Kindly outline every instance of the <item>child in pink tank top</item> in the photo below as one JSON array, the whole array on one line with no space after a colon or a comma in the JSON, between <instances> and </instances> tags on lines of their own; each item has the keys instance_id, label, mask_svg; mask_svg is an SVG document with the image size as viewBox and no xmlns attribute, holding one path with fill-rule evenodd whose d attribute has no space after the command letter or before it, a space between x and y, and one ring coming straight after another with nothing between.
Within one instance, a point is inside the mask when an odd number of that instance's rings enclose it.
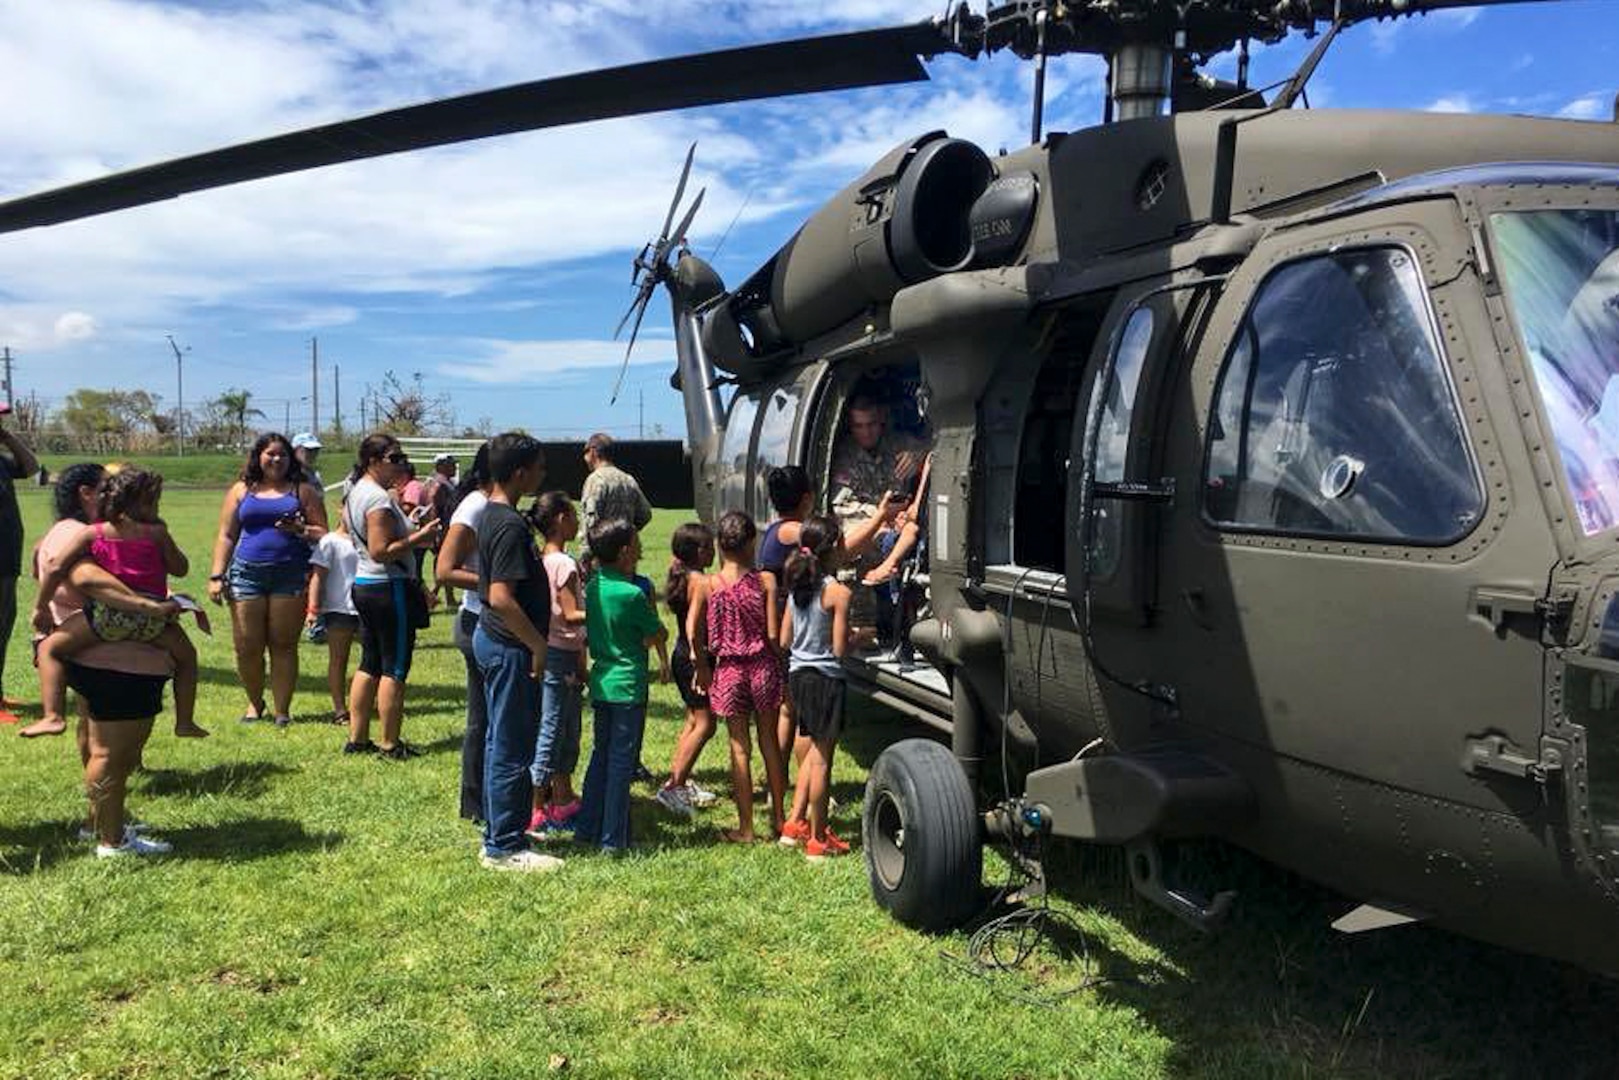
<instances>
[{"instance_id":1,"label":"child in pink tank top","mask_svg":"<svg viewBox=\"0 0 1619 1080\"><path fill-rule=\"evenodd\" d=\"M198 660L193 644L175 620L182 608L176 601L169 617L132 613L92 601L86 602L82 618L72 617L59 626L53 623L48 603L74 563L87 557L134 591L154 600L169 600L168 575L186 575L190 566L157 513L163 481L159 474L130 467L106 476L97 492L99 521L84 528L49 574L41 581L33 625L44 636L37 647L45 719L61 719L65 711L66 661L98 641L130 641L153 644L165 650L175 662L176 736L201 737L208 735L194 720ZM206 615L192 605L206 633Z\"/></svg>"},{"instance_id":2,"label":"child in pink tank top","mask_svg":"<svg viewBox=\"0 0 1619 1080\"><path fill-rule=\"evenodd\" d=\"M723 835L732 842L752 842L755 838L753 823L750 722L757 730L771 798L771 822L777 836L784 825L785 763L775 729L782 696L782 668L776 648L777 622L774 574L761 574L755 567L757 528L746 514L733 510L720 517L715 532L721 555L721 569L716 575L692 580L687 616L688 637L694 643L694 690L707 694L713 712L725 719L730 737L733 793L739 812L739 828ZM708 648L715 658L712 670L699 645L706 625Z\"/></svg>"}]
</instances>

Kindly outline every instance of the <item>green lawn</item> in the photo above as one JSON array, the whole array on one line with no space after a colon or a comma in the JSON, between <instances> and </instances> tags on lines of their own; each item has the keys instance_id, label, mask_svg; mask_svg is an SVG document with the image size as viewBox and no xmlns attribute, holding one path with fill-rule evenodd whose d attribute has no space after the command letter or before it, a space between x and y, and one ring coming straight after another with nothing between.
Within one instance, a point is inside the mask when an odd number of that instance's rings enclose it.
<instances>
[{"instance_id":1,"label":"green lawn","mask_svg":"<svg viewBox=\"0 0 1619 1080\"><path fill-rule=\"evenodd\" d=\"M1320 892L1227 851L1205 854L1202 871L1243 890L1239 911L1226 934L1206 939L1134 900L1113 853L1059 848L1051 863L1058 904L1084 927L1091 962L1045 949L1024 972L984 980L962 970L963 936L933 939L896 926L869 902L860 858L815 866L774 845L741 850L716 840L735 813L724 801L690 825L662 814L642 790L633 814L640 852L622 861L580 854L558 875L528 877L480 871L474 832L454 815L464 692L460 657L441 618L425 636L412 682L405 734L429 753L409 764L340 756L341 731L312 721L283 732L236 723L242 704L226 634L203 642L202 722L217 733L202 743L155 735L130 803L175 849L175 857L143 864L97 862L71 833L83 806L71 741L0 738L0 1076L519 1077L561 1070L580 1076L1083 1077L1222 1076L1613 1076L1619 1069L1613 984L1417 927L1351 941L1325 927L1343 906ZM884 744L915 731L869 707L859 710L836 774L840 832L855 837L864 773ZM163 509L198 566L186 588L200 593L219 492L174 491ZM680 713L674 691L658 687L652 705L646 761L666 767ZM323 652L307 645L299 710L324 713ZM645 570L660 577L676 512L659 512L650 532ZM22 630L11 640L9 692L35 700ZM1016 996L1063 990L1098 972L1108 979L1046 1008ZM699 779L724 791L722 745L705 752ZM45 525L44 498L27 494L30 536Z\"/></svg>"}]
</instances>

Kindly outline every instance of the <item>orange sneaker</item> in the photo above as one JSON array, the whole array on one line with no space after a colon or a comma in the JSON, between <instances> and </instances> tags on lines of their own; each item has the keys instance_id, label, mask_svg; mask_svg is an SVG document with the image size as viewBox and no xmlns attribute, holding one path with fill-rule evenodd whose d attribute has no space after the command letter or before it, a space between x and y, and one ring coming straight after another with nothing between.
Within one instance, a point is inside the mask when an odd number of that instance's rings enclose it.
<instances>
[{"instance_id":1,"label":"orange sneaker","mask_svg":"<svg viewBox=\"0 0 1619 1080\"><path fill-rule=\"evenodd\" d=\"M850 853L850 846L828 829L823 840L818 840L811 836L804 843L805 858L810 861L819 861L824 858L841 856Z\"/></svg>"},{"instance_id":2,"label":"orange sneaker","mask_svg":"<svg viewBox=\"0 0 1619 1080\"><path fill-rule=\"evenodd\" d=\"M778 837L778 843L783 846L790 847L797 847L810 837L810 827L807 820L799 819L790 819L784 825Z\"/></svg>"}]
</instances>

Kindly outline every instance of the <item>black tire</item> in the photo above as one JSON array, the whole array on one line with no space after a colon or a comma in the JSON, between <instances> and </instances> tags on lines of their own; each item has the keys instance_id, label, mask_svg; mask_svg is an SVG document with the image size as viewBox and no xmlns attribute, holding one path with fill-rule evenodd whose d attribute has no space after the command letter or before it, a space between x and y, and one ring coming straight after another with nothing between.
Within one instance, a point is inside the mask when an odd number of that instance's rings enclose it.
<instances>
[{"instance_id":1,"label":"black tire","mask_svg":"<svg viewBox=\"0 0 1619 1080\"><path fill-rule=\"evenodd\" d=\"M943 932L959 927L981 909L982 827L969 781L949 749L927 739L908 739L887 748L876 761L867 782L862 820L863 851L872 893L876 903L904 925L930 932Z\"/></svg>"}]
</instances>

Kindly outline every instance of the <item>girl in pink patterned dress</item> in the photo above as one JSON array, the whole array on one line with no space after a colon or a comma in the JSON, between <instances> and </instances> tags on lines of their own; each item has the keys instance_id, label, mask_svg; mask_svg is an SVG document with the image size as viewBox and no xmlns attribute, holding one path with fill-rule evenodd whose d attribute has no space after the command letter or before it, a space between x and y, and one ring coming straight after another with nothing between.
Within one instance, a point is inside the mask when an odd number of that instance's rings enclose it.
<instances>
[{"instance_id":1,"label":"girl in pink patterned dress","mask_svg":"<svg viewBox=\"0 0 1619 1080\"><path fill-rule=\"evenodd\" d=\"M713 669L699 648L693 658L695 691L708 694L713 713L725 719L730 738L732 782L739 815L739 829L723 833L728 842L754 842L750 722L757 728L770 794L773 833L779 834L784 822L785 768L774 730L782 696L782 668L776 645L778 630L774 575L760 573L754 565L757 528L746 514L731 510L720 518L715 532L721 555L721 571L708 577L693 575L687 618L687 638L698 643L706 623L709 651L715 657Z\"/></svg>"}]
</instances>

